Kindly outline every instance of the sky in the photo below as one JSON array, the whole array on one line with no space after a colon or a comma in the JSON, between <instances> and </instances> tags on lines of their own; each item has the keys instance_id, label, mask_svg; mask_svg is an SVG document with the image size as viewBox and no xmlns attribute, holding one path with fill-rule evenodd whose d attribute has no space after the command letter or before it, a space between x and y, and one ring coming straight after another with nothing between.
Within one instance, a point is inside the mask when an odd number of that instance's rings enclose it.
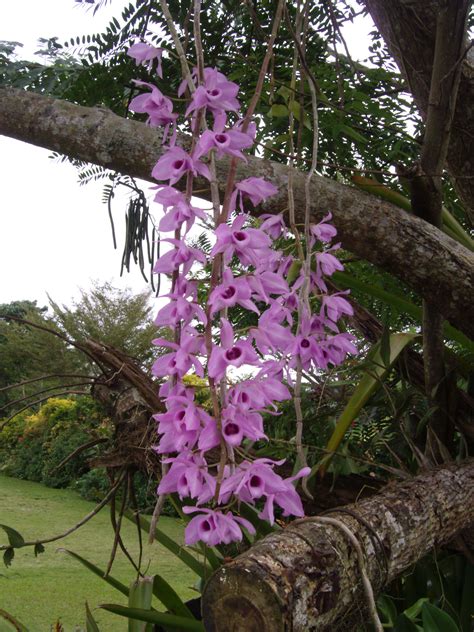
<instances>
[{"instance_id":1,"label":"sky","mask_svg":"<svg viewBox=\"0 0 474 632\"><path fill-rule=\"evenodd\" d=\"M1 184L0 211L0 304L22 299L37 300L42 305L47 305L47 293L57 302L67 304L80 296L80 288L87 290L93 279L113 282L116 287L130 287L137 292L147 287L137 268L119 279L123 232L123 216L126 198L117 199L114 204L118 237L118 249L114 252L107 207L100 202L105 181L79 187L76 168L67 163L59 163L51 159L49 151L11 139L0 136L0 180ZM101 30L108 22L110 17L128 2L117 0L94 15L71 0L16 0L3 8L0 29L0 40L11 40L25 43L20 55L30 59L35 51L38 37L58 36L60 40Z\"/></svg>"},{"instance_id":2,"label":"sky","mask_svg":"<svg viewBox=\"0 0 474 632\"><path fill-rule=\"evenodd\" d=\"M0 178L1 186L0 205L0 304L22 299L37 300L40 305L47 305L47 293L58 303L69 304L80 296L80 288L87 290L93 280L110 281L118 288L128 287L137 292L147 288L137 267L119 277L124 228L123 217L126 201L125 194L114 201L118 247L114 251L106 204L101 204L102 190L106 181L79 186L76 169L72 165L51 160L49 151L11 139L0 136ZM4 5L0 27L0 40L18 41L24 44L20 54L25 58L33 58L38 37L58 36L60 41L79 35L101 31L112 15L117 15L129 0L115 0L94 14L72 0L15 0ZM347 26L346 36L351 45L351 52L357 59L366 55L368 25L364 28ZM143 183L144 191L151 185Z\"/></svg>"}]
</instances>

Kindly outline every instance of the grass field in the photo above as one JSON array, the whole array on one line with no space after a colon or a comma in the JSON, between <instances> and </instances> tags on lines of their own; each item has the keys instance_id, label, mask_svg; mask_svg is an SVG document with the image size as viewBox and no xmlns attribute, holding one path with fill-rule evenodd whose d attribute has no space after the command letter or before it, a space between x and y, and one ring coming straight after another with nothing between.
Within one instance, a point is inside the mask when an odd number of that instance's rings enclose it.
<instances>
[{"instance_id":1,"label":"grass field","mask_svg":"<svg viewBox=\"0 0 474 632\"><path fill-rule=\"evenodd\" d=\"M63 540L47 545L44 553L35 558L32 548L17 550L11 567L0 566L0 608L10 612L32 632L49 632L59 618L66 632L84 631L85 612L84 603L88 602L102 632L127 631L127 620L96 608L99 603L124 603L126 598L69 556L56 550L61 547L72 550L103 568L107 566L113 539L108 510L106 507L87 524ZM75 524L92 509L93 504L83 500L74 491L50 489L40 484L0 476L0 523L13 527L27 540L58 534ZM154 543L151 548L145 545L142 567L148 575L161 574L184 599L198 596L193 587L198 578L186 566L164 548ZM111 574L127 585L134 579L134 570L125 557L119 550ZM136 526L124 519L122 535L130 552L137 560L138 550ZM183 527L177 520L164 517L160 520L160 528L177 541L183 542ZM7 544L6 534L0 529L0 544ZM2 624L0 618L0 632L13 629Z\"/></svg>"}]
</instances>

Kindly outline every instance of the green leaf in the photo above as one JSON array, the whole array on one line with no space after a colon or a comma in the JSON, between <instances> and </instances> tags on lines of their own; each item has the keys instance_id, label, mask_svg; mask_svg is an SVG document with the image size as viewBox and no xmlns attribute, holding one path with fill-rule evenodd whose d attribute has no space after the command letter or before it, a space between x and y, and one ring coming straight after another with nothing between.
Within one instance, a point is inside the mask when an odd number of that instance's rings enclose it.
<instances>
[{"instance_id":1,"label":"green leaf","mask_svg":"<svg viewBox=\"0 0 474 632\"><path fill-rule=\"evenodd\" d=\"M130 586L128 606L129 605L130 609L144 611L151 611L151 605L153 593L153 589L154 577L142 577L133 582ZM129 619L128 632L152 632L153 626L143 622L143 620Z\"/></svg>"},{"instance_id":2,"label":"green leaf","mask_svg":"<svg viewBox=\"0 0 474 632\"><path fill-rule=\"evenodd\" d=\"M420 628L406 617L404 614L400 614L397 618L394 628L394 632L417 632Z\"/></svg>"},{"instance_id":3,"label":"green leaf","mask_svg":"<svg viewBox=\"0 0 474 632\"><path fill-rule=\"evenodd\" d=\"M424 597L419 599L411 606L404 611L404 615L409 619L413 621L419 617L423 604L429 601L428 597Z\"/></svg>"},{"instance_id":4,"label":"green leaf","mask_svg":"<svg viewBox=\"0 0 474 632\"><path fill-rule=\"evenodd\" d=\"M395 606L391 598L386 595L381 595L377 600L377 607L384 620L383 625L385 627L393 627L395 623L397 616L397 611Z\"/></svg>"},{"instance_id":5,"label":"green leaf","mask_svg":"<svg viewBox=\"0 0 474 632\"><path fill-rule=\"evenodd\" d=\"M37 556L45 551L45 547L40 543L36 543L34 547L34 554L36 558Z\"/></svg>"},{"instance_id":6,"label":"green leaf","mask_svg":"<svg viewBox=\"0 0 474 632\"><path fill-rule=\"evenodd\" d=\"M183 601L166 580L159 575L155 575L153 583L153 595L173 614L187 618L195 619L195 617Z\"/></svg>"},{"instance_id":7,"label":"green leaf","mask_svg":"<svg viewBox=\"0 0 474 632\"><path fill-rule=\"evenodd\" d=\"M366 293L385 302L394 307L402 313L406 313L414 319L421 323L422 317L422 308L408 300L401 295L381 289L379 286L367 283L358 279L348 272L340 272L338 271L333 274L332 278L336 284L344 289L351 289ZM450 325L445 323L443 328L445 337L458 343L467 350L474 354L474 343L464 334Z\"/></svg>"},{"instance_id":8,"label":"green leaf","mask_svg":"<svg viewBox=\"0 0 474 632\"><path fill-rule=\"evenodd\" d=\"M263 537L280 529L277 524L275 523L273 526L268 522L259 518L257 512L254 508L249 505L245 503L241 503L239 513L242 517L246 519L255 527L256 531L258 537Z\"/></svg>"},{"instance_id":9,"label":"green leaf","mask_svg":"<svg viewBox=\"0 0 474 632\"><path fill-rule=\"evenodd\" d=\"M294 101L290 101L290 109L297 121L301 123L301 113L302 115L300 103ZM312 129L307 113L303 111L303 120L302 122L305 127L310 130Z\"/></svg>"},{"instance_id":10,"label":"green leaf","mask_svg":"<svg viewBox=\"0 0 474 632\"><path fill-rule=\"evenodd\" d=\"M269 115L272 117L287 117L289 113L287 106L282 104L273 104L269 111Z\"/></svg>"},{"instance_id":11,"label":"green leaf","mask_svg":"<svg viewBox=\"0 0 474 632\"><path fill-rule=\"evenodd\" d=\"M380 353L382 361L384 367L388 368L390 364L390 331L388 327L384 327L380 341Z\"/></svg>"},{"instance_id":12,"label":"green leaf","mask_svg":"<svg viewBox=\"0 0 474 632\"><path fill-rule=\"evenodd\" d=\"M392 203L397 206L411 213L411 203L408 198L398 192L393 190L374 179L357 175L353 175L351 179L354 184L360 189Z\"/></svg>"},{"instance_id":13,"label":"green leaf","mask_svg":"<svg viewBox=\"0 0 474 632\"><path fill-rule=\"evenodd\" d=\"M11 624L16 632L28 632L28 628L25 626L12 615L6 611L0 608L0 617L2 618Z\"/></svg>"},{"instance_id":14,"label":"green leaf","mask_svg":"<svg viewBox=\"0 0 474 632\"><path fill-rule=\"evenodd\" d=\"M6 532L8 539L10 545L15 548L19 548L23 546L25 542L23 536L18 532L14 529L6 525L0 524L0 528L1 528Z\"/></svg>"},{"instance_id":15,"label":"green leaf","mask_svg":"<svg viewBox=\"0 0 474 632\"><path fill-rule=\"evenodd\" d=\"M288 270L287 277L287 281L289 285L292 285L293 283L298 277L300 273L302 265L301 261L297 260L296 260L294 261L293 261Z\"/></svg>"},{"instance_id":16,"label":"green leaf","mask_svg":"<svg viewBox=\"0 0 474 632\"><path fill-rule=\"evenodd\" d=\"M361 134L348 125L342 124L339 127L341 133L347 137L348 137L355 141L364 145L367 145L368 143L367 139Z\"/></svg>"},{"instance_id":17,"label":"green leaf","mask_svg":"<svg viewBox=\"0 0 474 632\"><path fill-rule=\"evenodd\" d=\"M62 548L58 550L69 555L80 562L84 566L93 573L99 577L111 586L116 589L123 594L128 597L129 595L129 590L126 585L117 580L113 577L109 575L105 576L105 570L100 568L76 553L66 549Z\"/></svg>"},{"instance_id":18,"label":"green leaf","mask_svg":"<svg viewBox=\"0 0 474 632\"><path fill-rule=\"evenodd\" d=\"M460 632L458 627L452 618L447 613L427 601L422 607L422 619L424 632Z\"/></svg>"},{"instance_id":19,"label":"green leaf","mask_svg":"<svg viewBox=\"0 0 474 632\"><path fill-rule=\"evenodd\" d=\"M160 625L170 630L179 630L183 632L206 632L203 623L199 621L164 613L153 611L127 607L116 604L101 604L99 607L109 612L131 619L148 622Z\"/></svg>"},{"instance_id":20,"label":"green leaf","mask_svg":"<svg viewBox=\"0 0 474 632\"><path fill-rule=\"evenodd\" d=\"M87 602L85 603L86 611L86 632L100 632L100 630L90 610Z\"/></svg>"},{"instance_id":21,"label":"green leaf","mask_svg":"<svg viewBox=\"0 0 474 632\"><path fill-rule=\"evenodd\" d=\"M473 604L474 586L474 566L466 561L465 569L462 584L462 591L460 607L460 613L459 613L462 630L467 632L471 625L474 612Z\"/></svg>"},{"instance_id":22,"label":"green leaf","mask_svg":"<svg viewBox=\"0 0 474 632\"><path fill-rule=\"evenodd\" d=\"M5 551L3 556L3 560L6 567L8 568L11 564L13 560L15 555L15 551L13 547L8 547Z\"/></svg>"},{"instance_id":23,"label":"green leaf","mask_svg":"<svg viewBox=\"0 0 474 632\"><path fill-rule=\"evenodd\" d=\"M209 577L212 572L211 568L197 559L191 554L181 545L178 544L171 538L158 528L155 528L155 539L172 553L178 557L182 561L194 572L201 577L205 579ZM148 534L150 527L150 523L141 514L139 517L139 523L142 530ZM134 522L136 521L135 515L129 510L123 514L126 518Z\"/></svg>"},{"instance_id":24,"label":"green leaf","mask_svg":"<svg viewBox=\"0 0 474 632\"><path fill-rule=\"evenodd\" d=\"M328 454L322 461L313 467L312 474L319 470L324 473L334 453L338 448L351 424L372 395L379 387L381 382L385 377L390 367L407 345L411 344L418 336L418 334L402 333L395 333L390 335L390 351L388 363L384 363L381 356L380 344L374 345L368 353L369 368L356 387L345 408L336 423L336 427L326 447Z\"/></svg>"}]
</instances>

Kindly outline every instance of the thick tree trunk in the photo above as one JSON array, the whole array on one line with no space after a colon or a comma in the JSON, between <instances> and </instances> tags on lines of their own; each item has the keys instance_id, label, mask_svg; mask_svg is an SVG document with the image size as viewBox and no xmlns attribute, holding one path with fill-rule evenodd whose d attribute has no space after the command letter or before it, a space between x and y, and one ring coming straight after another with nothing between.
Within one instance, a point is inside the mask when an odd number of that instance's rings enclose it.
<instances>
[{"instance_id":1,"label":"thick tree trunk","mask_svg":"<svg viewBox=\"0 0 474 632\"><path fill-rule=\"evenodd\" d=\"M426 118L427 113L435 44L436 25L439 2L423 0L363 0L383 38L406 80L422 118ZM474 225L474 181L472 177L474 164L472 147L474 134L474 49L470 48L463 61L458 97L453 122L447 160L448 168L457 191L471 220Z\"/></svg>"},{"instance_id":2,"label":"thick tree trunk","mask_svg":"<svg viewBox=\"0 0 474 632\"><path fill-rule=\"evenodd\" d=\"M468 335L474 338L474 302L470 299L474 294L474 255L434 227L390 204L353 188L316 175L312 188L312 219L317 221L331 210L344 248L394 274L435 305L450 322ZM27 142L151 181L150 172L162 151L159 133L143 124L121 118L107 110L78 106L70 103L15 89L0 89L0 133ZM275 213L285 211L287 203L288 168L281 164L249 156L248 162L239 164L238 179L261 175L272 181L281 192L262 206L261 211ZM296 210L304 208L304 174L296 172L294 180ZM222 189L226 180L228 161L218 161L218 179ZM203 198L209 197L208 182L197 182Z\"/></svg>"},{"instance_id":3,"label":"thick tree trunk","mask_svg":"<svg viewBox=\"0 0 474 632\"><path fill-rule=\"evenodd\" d=\"M311 632L350 629L365 603L358 560L352 544L340 527L322 522L316 517L295 521L282 531L264 538L248 551L217 571L208 582L203 597L203 616L207 632ZM375 593L434 547L447 542L474 520L474 459L460 465L452 464L423 474L407 482L388 485L384 491L361 502L333 511L329 517L338 520L352 531L363 549L367 573Z\"/></svg>"}]
</instances>

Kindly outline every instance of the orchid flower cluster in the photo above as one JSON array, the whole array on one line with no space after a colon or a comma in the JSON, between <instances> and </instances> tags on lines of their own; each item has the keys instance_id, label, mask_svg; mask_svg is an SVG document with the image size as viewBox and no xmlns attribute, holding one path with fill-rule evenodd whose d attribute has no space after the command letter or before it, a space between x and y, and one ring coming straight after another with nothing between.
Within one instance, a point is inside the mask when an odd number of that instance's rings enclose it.
<instances>
[{"instance_id":1,"label":"orchid flower cluster","mask_svg":"<svg viewBox=\"0 0 474 632\"><path fill-rule=\"evenodd\" d=\"M260 177L250 177L233 184L215 227L215 242L208 256L185 239L196 220L210 221L205 211L191 204L192 180L196 175L211 181L209 156L247 161L243 152L254 144L256 125L239 119L238 87L215 68L204 68L200 78L195 70L191 77L194 87L186 114L195 133L190 153L176 145L176 115L170 100L152 83L135 82L149 91L132 99L130 109L147 115L150 126L163 126L165 139L171 125L175 128L151 175L160 182L154 199L165 211L157 228L173 235L166 239L173 247L156 261L154 273L169 275L172 282L166 305L159 310L154 324L175 330L175 341L159 338L153 344L169 350L154 361L153 374L164 381L159 392L164 401L165 412L154 415L160 440L156 448L167 467L158 488L159 495L175 493L190 503L182 508L185 514L195 514L186 527L185 540L188 545L199 541L211 545L242 540L242 527L252 534L256 533L252 523L233 512L242 502L259 508L259 517L274 524L276 504L285 516L304 516L302 502L294 483L310 473L306 466L295 475L284 479L275 471L283 462L265 458L251 458L247 445L267 439L263 422L263 413L278 414L278 403L291 399L295 370L323 370L341 363L348 354L356 352L351 335L339 331L337 320L353 310L341 292L329 296L324 277L344 268L334 254L339 245L329 245L336 234L329 215L311 228L310 247L312 255L309 284L311 292L319 297L320 312L312 314L301 302L300 290L305 281L304 265L290 284L288 278L295 258L275 248L274 243L292 243L282 215L262 215L258 226L244 209L261 204L279 192L273 184ZM214 404L212 414L197 403L194 389L185 385L184 378L189 372L208 379ZM205 304L198 301L198 282L189 277L192 269L212 263L213 271ZM255 314L256 324L245 331L234 331L227 312L236 305ZM135 44L128 54L149 67L156 59L161 77L161 51L145 44ZM231 383L230 370L245 368L253 377ZM174 187L186 176L186 194ZM183 95L189 82L181 85L179 95ZM218 464L215 457L219 447L221 456Z\"/></svg>"}]
</instances>

